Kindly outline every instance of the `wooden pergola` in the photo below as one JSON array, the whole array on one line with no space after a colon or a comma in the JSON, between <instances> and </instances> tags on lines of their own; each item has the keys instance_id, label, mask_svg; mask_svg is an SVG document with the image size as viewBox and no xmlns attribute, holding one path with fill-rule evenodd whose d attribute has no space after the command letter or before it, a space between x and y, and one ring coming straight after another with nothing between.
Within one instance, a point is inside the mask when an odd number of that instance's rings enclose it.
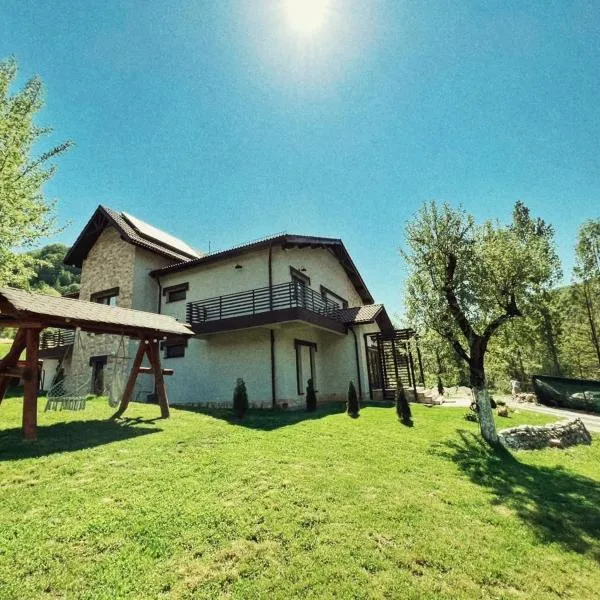
<instances>
[{"instance_id":1,"label":"wooden pergola","mask_svg":"<svg viewBox=\"0 0 600 600\"><path fill-rule=\"evenodd\" d=\"M22 425L24 438L32 440L37 438L37 402L39 387L38 353L40 333L44 328L78 328L85 332L120 335L139 340L139 344L118 409L112 418L119 418L127 409L139 373L153 374L162 418L169 417L168 398L163 375L173 373L161 368L159 345L161 340L188 338L194 335L188 326L169 316L111 306L69 298L48 296L10 288L0 288L0 327L18 328L10 351L0 361L0 404L6 394L11 378L22 378L24 382L24 392ZM145 355L149 359L150 367L141 367ZM27 351L25 361L18 360L23 350Z\"/></svg>"}]
</instances>

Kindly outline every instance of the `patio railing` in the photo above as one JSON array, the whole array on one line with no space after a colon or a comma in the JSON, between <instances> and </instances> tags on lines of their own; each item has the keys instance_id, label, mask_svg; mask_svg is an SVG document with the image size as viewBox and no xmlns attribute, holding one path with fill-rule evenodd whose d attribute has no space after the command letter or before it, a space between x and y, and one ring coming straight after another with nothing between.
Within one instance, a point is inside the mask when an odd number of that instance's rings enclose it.
<instances>
[{"instance_id":1,"label":"patio railing","mask_svg":"<svg viewBox=\"0 0 600 600\"><path fill-rule=\"evenodd\" d=\"M303 308L315 313L336 319L336 313L341 307L338 303L326 298L308 286L293 281L268 287L253 289L187 303L187 322L194 325L236 317L249 316L278 310L296 308Z\"/></svg>"},{"instance_id":2,"label":"patio railing","mask_svg":"<svg viewBox=\"0 0 600 600\"><path fill-rule=\"evenodd\" d=\"M55 329L51 330L43 330L40 336L40 349L45 349L68 346L74 344L75 336L75 331L67 329Z\"/></svg>"}]
</instances>

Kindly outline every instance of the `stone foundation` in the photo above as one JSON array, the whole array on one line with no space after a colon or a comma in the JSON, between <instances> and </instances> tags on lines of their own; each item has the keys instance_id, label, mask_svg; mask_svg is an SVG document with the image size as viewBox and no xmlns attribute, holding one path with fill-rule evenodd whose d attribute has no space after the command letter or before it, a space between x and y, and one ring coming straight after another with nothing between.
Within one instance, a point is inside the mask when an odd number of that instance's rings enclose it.
<instances>
[{"instance_id":1,"label":"stone foundation","mask_svg":"<svg viewBox=\"0 0 600 600\"><path fill-rule=\"evenodd\" d=\"M580 417L545 426L530 426L526 425L500 430L498 434L501 443L509 449L541 449L547 447L557 447L561 448L579 444L591 444L591 436Z\"/></svg>"}]
</instances>

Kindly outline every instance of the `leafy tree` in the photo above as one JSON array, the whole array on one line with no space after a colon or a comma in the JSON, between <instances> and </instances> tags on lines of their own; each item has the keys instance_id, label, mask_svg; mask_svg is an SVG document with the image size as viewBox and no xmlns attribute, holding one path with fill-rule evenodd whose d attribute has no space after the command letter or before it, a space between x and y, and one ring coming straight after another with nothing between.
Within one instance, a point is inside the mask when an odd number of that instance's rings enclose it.
<instances>
[{"instance_id":1,"label":"leafy tree","mask_svg":"<svg viewBox=\"0 0 600 600\"><path fill-rule=\"evenodd\" d=\"M81 270L76 267L68 266L63 263L64 258L69 248L62 244L51 244L29 253L35 261L34 274L29 281L29 286L38 291L42 291L47 288L52 288L62 295L79 291L80 274Z\"/></svg>"},{"instance_id":2,"label":"leafy tree","mask_svg":"<svg viewBox=\"0 0 600 600\"><path fill-rule=\"evenodd\" d=\"M248 399L246 387L244 380L242 378L238 378L234 389L233 400L233 408L234 412L238 418L243 418L246 413L248 409Z\"/></svg>"},{"instance_id":3,"label":"leafy tree","mask_svg":"<svg viewBox=\"0 0 600 600\"><path fill-rule=\"evenodd\" d=\"M597 299L600 294L600 220L587 220L580 228L575 250L576 256L576 262L574 273L576 280L579 285L575 286L575 298L584 306L588 324L590 340L596 355L600 369L600 341L596 310Z\"/></svg>"},{"instance_id":4,"label":"leafy tree","mask_svg":"<svg viewBox=\"0 0 600 600\"><path fill-rule=\"evenodd\" d=\"M312 378L308 379L308 384L306 390L306 408L307 412L315 412L317 407L317 402L316 395Z\"/></svg>"},{"instance_id":5,"label":"leafy tree","mask_svg":"<svg viewBox=\"0 0 600 600\"><path fill-rule=\"evenodd\" d=\"M11 87L17 75L17 65L14 59L0 61L0 285L26 286L29 279L33 274L34 259L31 255L17 252L23 248L29 247L39 239L55 231L55 224L52 216L53 206L44 196L42 187L55 173L55 166L52 161L67 150L72 142L65 142L39 155L34 155L34 148L52 129L37 126L33 121L43 105L43 85L37 76L26 82L21 90L11 94Z\"/></svg>"},{"instance_id":6,"label":"leafy tree","mask_svg":"<svg viewBox=\"0 0 600 600\"><path fill-rule=\"evenodd\" d=\"M355 418L359 416L360 409L360 405L356 390L354 385L352 381L350 381L348 390L347 405L347 414L352 417Z\"/></svg>"},{"instance_id":7,"label":"leafy tree","mask_svg":"<svg viewBox=\"0 0 600 600\"><path fill-rule=\"evenodd\" d=\"M540 219L534 220L521 202L515 206L512 223L507 226L489 221L477 226L472 216L461 210L454 210L447 204L440 206L433 201L424 205L406 228L407 250L403 252L410 271L407 287L407 304L410 318L422 330L433 330L450 344L457 355L468 365L470 382L477 400L482 436L491 444L498 443L486 382L484 363L489 342L503 324L523 314L537 295L549 288L558 276L551 228Z\"/></svg>"}]
</instances>

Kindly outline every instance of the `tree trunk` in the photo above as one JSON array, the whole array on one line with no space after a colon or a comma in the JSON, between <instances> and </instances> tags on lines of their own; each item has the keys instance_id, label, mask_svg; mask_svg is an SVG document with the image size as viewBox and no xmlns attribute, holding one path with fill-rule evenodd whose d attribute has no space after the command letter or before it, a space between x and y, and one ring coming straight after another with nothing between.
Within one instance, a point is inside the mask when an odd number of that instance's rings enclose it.
<instances>
[{"instance_id":1,"label":"tree trunk","mask_svg":"<svg viewBox=\"0 0 600 600\"><path fill-rule=\"evenodd\" d=\"M482 436L487 443L492 446L497 446L499 442L489 396L485 383L484 360L485 350L480 343L476 343L471 346L469 368L470 366L470 382L475 398L478 410L480 429Z\"/></svg>"},{"instance_id":2,"label":"tree trunk","mask_svg":"<svg viewBox=\"0 0 600 600\"><path fill-rule=\"evenodd\" d=\"M597 334L596 330L594 317L593 312L592 301L588 282L584 281L583 285L584 291L584 298L590 326L591 339L597 356L599 367L600 365L600 345Z\"/></svg>"},{"instance_id":3,"label":"tree trunk","mask_svg":"<svg viewBox=\"0 0 600 600\"><path fill-rule=\"evenodd\" d=\"M550 314L548 308L544 306L540 311L542 315L544 332L544 336L549 347L552 363L552 370L551 374L555 376L562 377L562 370L559 362L554 331Z\"/></svg>"}]
</instances>

